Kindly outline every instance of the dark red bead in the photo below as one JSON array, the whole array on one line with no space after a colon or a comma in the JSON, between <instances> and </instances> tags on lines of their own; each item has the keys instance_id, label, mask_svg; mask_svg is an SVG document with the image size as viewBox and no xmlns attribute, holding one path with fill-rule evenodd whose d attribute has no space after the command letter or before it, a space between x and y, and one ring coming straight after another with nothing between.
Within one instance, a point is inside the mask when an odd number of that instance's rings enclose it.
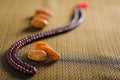
<instances>
[{"instance_id":1,"label":"dark red bead","mask_svg":"<svg viewBox=\"0 0 120 80\"><path fill-rule=\"evenodd\" d=\"M36 67L33 66L23 62L23 61L19 59L19 58L16 54L20 48L21 48L27 44L29 44L29 43L37 40L40 39L54 35L62 33L70 30L74 28L79 24L81 23L81 17L82 19L81 15L82 17L82 12L78 7L76 10L75 8L74 16L73 20L68 25L55 29L43 32L41 32L29 35L29 36L20 40L11 46L11 47L8 51L6 56L7 56L8 63L11 65L17 70L23 73L30 74L35 74L36 72Z\"/></svg>"}]
</instances>

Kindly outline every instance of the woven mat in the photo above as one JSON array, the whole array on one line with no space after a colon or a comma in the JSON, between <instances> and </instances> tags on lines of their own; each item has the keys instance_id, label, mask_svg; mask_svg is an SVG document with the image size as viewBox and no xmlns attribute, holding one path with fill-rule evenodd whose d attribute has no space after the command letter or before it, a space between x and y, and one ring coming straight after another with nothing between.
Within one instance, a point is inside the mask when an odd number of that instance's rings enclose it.
<instances>
[{"instance_id":1,"label":"woven mat","mask_svg":"<svg viewBox=\"0 0 120 80\"><path fill-rule=\"evenodd\" d=\"M34 46L34 42L28 45L23 48L18 52L18 56L24 61L36 66L37 68L37 72L34 76L30 76L22 74L13 69L10 65L8 65L5 54L9 47L15 42L30 34L43 31L52 29L57 27L63 25L67 24L71 19L71 15L73 14L73 10L76 4L79 0L0 0L0 80L55 80L120 80L120 58L119 60L120 52L120 7L120 0L80 0L82 1L88 2L90 6L89 7L86 11L87 16L85 22L81 25L79 26L75 29L67 33L41 40L46 42L50 45L57 51L61 54L61 59L54 63L48 63L36 62L32 61L27 58L27 50L30 49L34 49L33 44ZM52 12L54 16L49 23L49 25L45 28L41 30L34 30L29 24L29 19L33 14L35 9L40 7L48 9Z\"/></svg>"}]
</instances>

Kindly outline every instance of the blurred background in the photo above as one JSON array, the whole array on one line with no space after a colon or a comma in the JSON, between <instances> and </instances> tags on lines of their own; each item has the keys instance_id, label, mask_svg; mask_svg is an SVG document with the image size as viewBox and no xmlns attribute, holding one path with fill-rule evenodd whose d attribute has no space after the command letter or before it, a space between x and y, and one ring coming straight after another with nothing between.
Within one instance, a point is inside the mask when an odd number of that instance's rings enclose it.
<instances>
[{"instance_id":1,"label":"blurred background","mask_svg":"<svg viewBox=\"0 0 120 80\"><path fill-rule=\"evenodd\" d=\"M0 0L0 70L1 80L120 80L120 25L120 0ZM56 28L60 26L65 25L71 21L72 14L75 7L78 2L86 2L90 5L89 6L86 10L86 18L84 23L83 23L73 30L67 33L41 40L46 42L50 45L58 52L61 54L61 58L57 62L50 64L46 65L40 62L38 62L32 61L27 58L27 50L29 49L33 49L34 42L28 45L23 48L18 52L18 56L24 61L36 66L37 68L37 72L38 73L33 76L32 77L24 74L20 74L9 65L8 64L6 60L6 55L5 57L6 52L12 44L28 35L33 33L40 32ZM29 24L29 18L34 15L35 9L37 9L38 8L44 8L49 10L53 13L53 17L45 28L41 30L33 30Z\"/></svg>"}]
</instances>

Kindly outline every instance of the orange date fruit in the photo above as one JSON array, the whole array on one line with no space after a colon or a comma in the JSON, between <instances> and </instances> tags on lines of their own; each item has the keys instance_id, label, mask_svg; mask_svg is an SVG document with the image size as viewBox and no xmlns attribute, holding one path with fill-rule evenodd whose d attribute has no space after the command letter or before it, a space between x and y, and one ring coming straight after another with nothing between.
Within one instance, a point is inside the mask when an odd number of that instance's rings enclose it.
<instances>
[{"instance_id":1,"label":"orange date fruit","mask_svg":"<svg viewBox=\"0 0 120 80\"><path fill-rule=\"evenodd\" d=\"M41 13L35 16L39 17L37 18L41 18L49 21L50 19L50 17L48 15Z\"/></svg>"},{"instance_id":2,"label":"orange date fruit","mask_svg":"<svg viewBox=\"0 0 120 80\"><path fill-rule=\"evenodd\" d=\"M60 54L54 50L45 42L36 42L35 45L35 50L42 50L46 52L48 57L49 58L54 60L58 60L60 56Z\"/></svg>"},{"instance_id":3,"label":"orange date fruit","mask_svg":"<svg viewBox=\"0 0 120 80\"><path fill-rule=\"evenodd\" d=\"M53 60L58 60L60 58L60 54L52 49L46 46L42 46L41 48L40 46L40 50L42 50L46 52L48 57L49 58Z\"/></svg>"},{"instance_id":4,"label":"orange date fruit","mask_svg":"<svg viewBox=\"0 0 120 80\"><path fill-rule=\"evenodd\" d=\"M35 46L35 50L40 50L40 47L45 46L46 46L52 49L50 46L51 45L49 45L45 42L38 41L40 42L36 42L34 46Z\"/></svg>"},{"instance_id":5,"label":"orange date fruit","mask_svg":"<svg viewBox=\"0 0 120 80\"><path fill-rule=\"evenodd\" d=\"M32 60L38 61L42 61L46 59L47 57L47 55L45 51L41 50L28 50L28 58Z\"/></svg>"},{"instance_id":6,"label":"orange date fruit","mask_svg":"<svg viewBox=\"0 0 120 80\"><path fill-rule=\"evenodd\" d=\"M46 16L52 17L52 13L48 10L44 9L37 9L35 12L35 16L42 13L43 14L48 15Z\"/></svg>"},{"instance_id":7,"label":"orange date fruit","mask_svg":"<svg viewBox=\"0 0 120 80\"><path fill-rule=\"evenodd\" d=\"M41 28L45 27L48 23L48 21L44 19L36 17L34 17L31 22L32 25L36 28Z\"/></svg>"}]
</instances>

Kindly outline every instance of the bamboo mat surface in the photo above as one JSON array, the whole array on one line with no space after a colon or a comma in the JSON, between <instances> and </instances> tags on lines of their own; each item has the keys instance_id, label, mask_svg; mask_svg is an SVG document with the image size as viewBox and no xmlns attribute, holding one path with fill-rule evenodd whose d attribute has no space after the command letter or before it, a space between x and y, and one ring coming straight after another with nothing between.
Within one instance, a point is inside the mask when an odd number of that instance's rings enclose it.
<instances>
[{"instance_id":1,"label":"bamboo mat surface","mask_svg":"<svg viewBox=\"0 0 120 80\"><path fill-rule=\"evenodd\" d=\"M0 0L0 80L120 80L120 0ZM40 41L44 41L51 45L55 50L61 54L61 59L54 63L45 63L32 61L27 58L27 50L30 49L34 49L34 42L24 47L18 52L18 56L24 61L37 67L37 73L33 76L29 76L18 72L7 63L6 56L6 52L12 44L28 35L33 33L40 32L56 28L60 26L65 25L70 22L73 11L75 6L77 2L81 2L80 1L88 2L89 3L89 7L86 11L86 18L84 23L73 30L64 34L40 40ZM49 10L53 13L53 17L49 23L44 29L40 30L34 30L29 24L29 18L34 15L35 8L44 8Z\"/></svg>"}]
</instances>

